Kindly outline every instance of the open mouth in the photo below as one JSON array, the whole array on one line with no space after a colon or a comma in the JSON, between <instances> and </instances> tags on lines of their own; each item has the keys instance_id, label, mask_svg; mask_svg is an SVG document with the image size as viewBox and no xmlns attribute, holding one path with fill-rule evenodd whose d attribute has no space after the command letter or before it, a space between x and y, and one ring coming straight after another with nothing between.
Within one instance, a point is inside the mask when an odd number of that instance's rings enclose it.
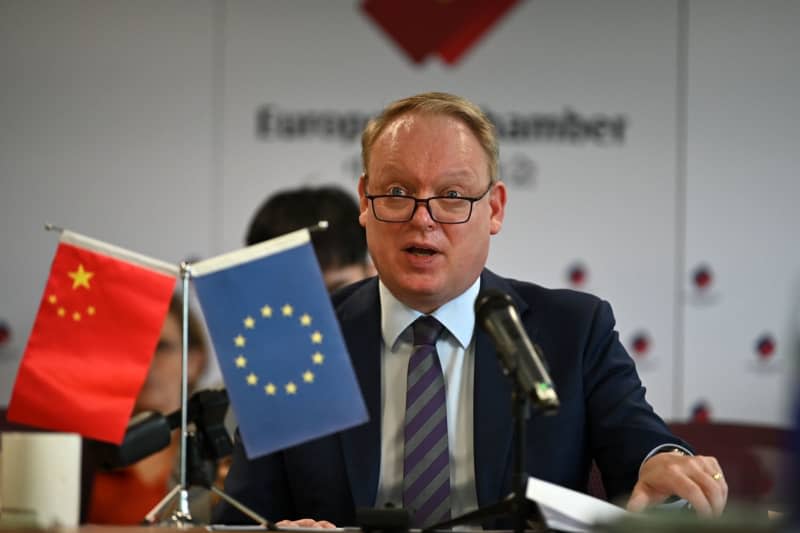
<instances>
[{"instance_id":1,"label":"open mouth","mask_svg":"<svg viewBox=\"0 0 800 533\"><path fill-rule=\"evenodd\" d=\"M413 255L422 256L431 256L437 253L435 250L427 248L415 247L412 246L405 249L405 251Z\"/></svg>"}]
</instances>

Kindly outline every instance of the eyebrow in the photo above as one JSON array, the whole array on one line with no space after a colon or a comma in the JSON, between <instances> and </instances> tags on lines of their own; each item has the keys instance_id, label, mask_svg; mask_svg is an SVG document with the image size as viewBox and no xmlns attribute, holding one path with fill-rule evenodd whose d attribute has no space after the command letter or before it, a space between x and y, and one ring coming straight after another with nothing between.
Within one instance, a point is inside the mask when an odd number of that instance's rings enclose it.
<instances>
[{"instance_id":1,"label":"eyebrow","mask_svg":"<svg viewBox=\"0 0 800 533\"><path fill-rule=\"evenodd\" d=\"M439 178L447 180L443 183L438 185L444 186L453 184L467 178L475 177L481 182L481 176L474 173L469 168L464 168L445 172L436 176ZM388 165L382 169L382 174L389 174L392 178L387 181L396 180L403 183L408 183L409 180L404 178L397 176L408 176L407 172L393 165ZM365 180L370 181L371 174L364 173ZM416 177L409 181L420 182Z\"/></svg>"}]
</instances>

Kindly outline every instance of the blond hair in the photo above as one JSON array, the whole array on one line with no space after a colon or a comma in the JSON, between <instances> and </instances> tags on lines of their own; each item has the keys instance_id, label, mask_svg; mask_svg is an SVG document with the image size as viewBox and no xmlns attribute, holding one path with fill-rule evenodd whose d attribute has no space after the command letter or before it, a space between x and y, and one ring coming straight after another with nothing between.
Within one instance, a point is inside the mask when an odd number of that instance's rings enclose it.
<instances>
[{"instance_id":1,"label":"blond hair","mask_svg":"<svg viewBox=\"0 0 800 533\"><path fill-rule=\"evenodd\" d=\"M439 92L427 92L398 100L391 103L376 117L368 122L363 132L361 141L363 170L366 176L369 163L371 149L380 135L388 125L400 116L411 113L419 113L445 115L455 118L461 121L472 131L487 156L489 177L492 183L498 181L499 149L494 125L477 105L462 97L447 93Z\"/></svg>"}]
</instances>

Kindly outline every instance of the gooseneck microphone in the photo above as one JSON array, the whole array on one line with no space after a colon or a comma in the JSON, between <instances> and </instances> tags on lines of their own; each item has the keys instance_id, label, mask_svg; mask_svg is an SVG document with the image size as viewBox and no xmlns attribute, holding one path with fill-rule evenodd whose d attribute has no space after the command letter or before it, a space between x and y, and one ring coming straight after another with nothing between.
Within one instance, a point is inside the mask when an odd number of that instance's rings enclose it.
<instances>
[{"instance_id":1,"label":"gooseneck microphone","mask_svg":"<svg viewBox=\"0 0 800 533\"><path fill-rule=\"evenodd\" d=\"M488 289L480 294L475 303L476 320L479 326L486 331L493 340L505 373L515 379L522 392L526 395L546 414L553 414L558 410L559 401L540 348L532 343L525 331L520 320L518 312L510 296L504 292L494 289Z\"/></svg>"}]
</instances>

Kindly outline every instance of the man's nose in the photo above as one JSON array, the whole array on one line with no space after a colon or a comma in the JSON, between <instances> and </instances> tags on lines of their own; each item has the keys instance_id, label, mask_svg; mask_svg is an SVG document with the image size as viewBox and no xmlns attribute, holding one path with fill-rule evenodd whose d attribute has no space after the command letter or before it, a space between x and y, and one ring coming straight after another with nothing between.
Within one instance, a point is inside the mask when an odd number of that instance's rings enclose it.
<instances>
[{"instance_id":1,"label":"man's nose","mask_svg":"<svg viewBox=\"0 0 800 533\"><path fill-rule=\"evenodd\" d=\"M429 226L435 223L431 214L429 201L424 200L417 200L411 221L413 223L417 223Z\"/></svg>"}]
</instances>

